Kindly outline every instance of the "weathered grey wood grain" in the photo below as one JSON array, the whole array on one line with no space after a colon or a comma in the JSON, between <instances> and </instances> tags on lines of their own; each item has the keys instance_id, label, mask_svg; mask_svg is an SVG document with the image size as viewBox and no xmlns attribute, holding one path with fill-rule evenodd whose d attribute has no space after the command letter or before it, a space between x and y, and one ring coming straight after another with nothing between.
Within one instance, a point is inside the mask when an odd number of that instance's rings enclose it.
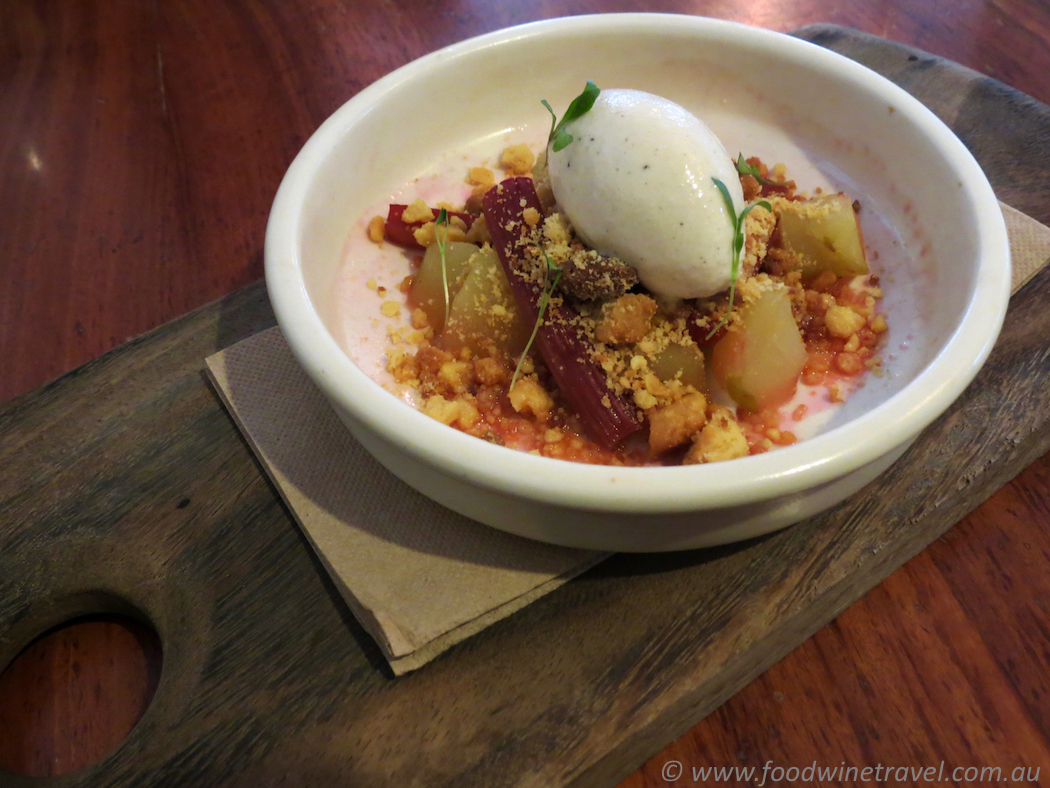
<instances>
[{"instance_id":1,"label":"weathered grey wood grain","mask_svg":"<svg viewBox=\"0 0 1050 788\"><path fill-rule=\"evenodd\" d=\"M999 199L1045 224L1050 223L1050 181L1037 176L1037 171L1045 165L1050 147L1050 107L996 80L937 56L849 29L831 25L812 25L797 31L795 35L841 53L886 76L920 100L944 121L968 147L989 176Z\"/></svg>"},{"instance_id":2,"label":"weathered grey wood grain","mask_svg":"<svg viewBox=\"0 0 1050 788\"><path fill-rule=\"evenodd\" d=\"M138 339L48 386L0 407L0 664L46 627L81 612L131 611L153 622L164 644L164 669L153 704L119 749L89 769L49 781L54 785L297 785L607 786L712 709L908 559L1050 446L1050 270L1045 270L1014 298L1001 340L975 383L887 474L837 509L771 537L731 547L669 555L618 556L407 677L395 680L337 595L203 377L203 357L274 322L261 285L254 285ZM916 93L964 132L1003 199L1041 219L1050 218L1050 197L1037 179L1050 163L1050 119L1044 106L934 58L842 29L810 28L802 35L861 59ZM2 785L38 785L38 781L0 773ZM1017 116L1019 140L998 119Z\"/></svg>"}]
</instances>

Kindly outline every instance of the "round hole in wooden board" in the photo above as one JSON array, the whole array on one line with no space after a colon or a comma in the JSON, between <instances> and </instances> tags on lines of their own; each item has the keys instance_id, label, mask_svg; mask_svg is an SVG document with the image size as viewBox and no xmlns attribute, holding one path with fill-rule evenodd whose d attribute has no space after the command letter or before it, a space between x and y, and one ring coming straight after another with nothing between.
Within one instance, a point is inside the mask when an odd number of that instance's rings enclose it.
<instances>
[{"instance_id":1,"label":"round hole in wooden board","mask_svg":"<svg viewBox=\"0 0 1050 788\"><path fill-rule=\"evenodd\" d=\"M73 619L47 630L23 649L0 674L0 769L35 777L59 775L83 768L101 759L124 739L147 710L159 683L162 661L161 642L155 630L145 622L125 615L97 614Z\"/></svg>"}]
</instances>

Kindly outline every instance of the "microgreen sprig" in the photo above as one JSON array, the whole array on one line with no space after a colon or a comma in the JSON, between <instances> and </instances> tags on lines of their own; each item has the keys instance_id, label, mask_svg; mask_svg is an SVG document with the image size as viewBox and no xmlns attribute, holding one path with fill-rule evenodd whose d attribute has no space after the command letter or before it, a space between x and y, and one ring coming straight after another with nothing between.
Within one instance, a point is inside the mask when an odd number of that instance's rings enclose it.
<instances>
[{"instance_id":1,"label":"microgreen sprig","mask_svg":"<svg viewBox=\"0 0 1050 788\"><path fill-rule=\"evenodd\" d=\"M753 176L761 185L785 187L784 183L771 180L760 175L758 167L750 164L745 160L741 151L735 165L739 174Z\"/></svg>"},{"instance_id":2,"label":"microgreen sprig","mask_svg":"<svg viewBox=\"0 0 1050 788\"><path fill-rule=\"evenodd\" d=\"M725 184L718 178L711 178L721 193L729 213L733 228L731 279L730 296L728 310L722 319L707 336L709 341L719 329L728 322L734 305L735 289L739 276L740 260L745 241L744 222L748 213L759 204L772 213L772 208L769 202L764 200L758 201L747 206L738 216L731 196Z\"/></svg>"},{"instance_id":3,"label":"microgreen sprig","mask_svg":"<svg viewBox=\"0 0 1050 788\"><path fill-rule=\"evenodd\" d=\"M448 231L449 224L448 213L445 208L441 208L435 223L435 234L440 254L445 310L445 325L447 325L449 319L451 306L447 272L446 245L448 237ZM443 225L445 230L443 239L438 232L438 228Z\"/></svg>"},{"instance_id":4,"label":"microgreen sprig","mask_svg":"<svg viewBox=\"0 0 1050 788\"><path fill-rule=\"evenodd\" d=\"M546 268L544 274L543 292L540 299L538 315L530 337L520 357L507 391L512 390L520 374L524 361L528 354L542 324L546 310L563 274L563 270L556 265L544 249L537 247L546 260ZM553 272L553 281L549 281Z\"/></svg>"},{"instance_id":5,"label":"microgreen sprig","mask_svg":"<svg viewBox=\"0 0 1050 788\"><path fill-rule=\"evenodd\" d=\"M551 114L552 120L549 142L553 142L553 151L558 152L574 141L573 137L563 129L570 122L575 120L590 110L601 90L589 79L582 93L571 102L560 122L558 121L555 113L545 98L541 102Z\"/></svg>"}]
</instances>

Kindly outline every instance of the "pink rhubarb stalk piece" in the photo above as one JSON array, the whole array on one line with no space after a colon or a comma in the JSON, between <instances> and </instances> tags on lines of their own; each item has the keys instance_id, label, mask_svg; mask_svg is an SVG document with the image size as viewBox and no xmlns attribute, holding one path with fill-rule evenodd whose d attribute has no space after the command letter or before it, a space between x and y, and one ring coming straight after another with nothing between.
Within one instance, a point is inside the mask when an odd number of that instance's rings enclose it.
<instances>
[{"instance_id":1,"label":"pink rhubarb stalk piece","mask_svg":"<svg viewBox=\"0 0 1050 788\"><path fill-rule=\"evenodd\" d=\"M423 226L424 222L406 223L403 219L403 214L408 206L401 204L390 204L385 225L385 234L386 238L396 244L412 250L425 251L425 247L420 244L415 240L414 231ZM458 217L463 220L469 230L475 218L470 214L459 212L448 212L449 217ZM439 214L437 210L431 209L433 215L431 220L436 220Z\"/></svg>"},{"instance_id":2,"label":"pink rhubarb stalk piece","mask_svg":"<svg viewBox=\"0 0 1050 788\"><path fill-rule=\"evenodd\" d=\"M566 304L553 302L548 305L536 338L536 345L565 398L578 415L591 438L605 448L614 450L624 438L641 429L641 424L632 405L610 388L604 370L591 358L589 341L578 325L578 314ZM521 265L524 253L530 244L528 237L530 228L523 216L530 207L543 216L542 208L531 177L508 178L486 193L483 199L483 210L494 247L506 274L516 301L527 325L535 325L543 290L541 282L532 282L518 271L531 269L531 260Z\"/></svg>"}]
</instances>

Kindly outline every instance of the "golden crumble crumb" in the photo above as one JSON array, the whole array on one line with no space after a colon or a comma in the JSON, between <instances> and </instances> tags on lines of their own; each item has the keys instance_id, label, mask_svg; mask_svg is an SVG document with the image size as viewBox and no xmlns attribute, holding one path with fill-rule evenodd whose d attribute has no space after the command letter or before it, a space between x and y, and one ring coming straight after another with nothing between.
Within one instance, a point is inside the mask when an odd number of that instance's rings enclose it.
<instances>
[{"instance_id":1,"label":"golden crumble crumb","mask_svg":"<svg viewBox=\"0 0 1050 788\"><path fill-rule=\"evenodd\" d=\"M875 313L875 298L870 295L865 295L863 305L855 304L851 304L851 308L858 314L864 318L869 319L873 317Z\"/></svg>"},{"instance_id":2,"label":"golden crumble crumb","mask_svg":"<svg viewBox=\"0 0 1050 788\"><path fill-rule=\"evenodd\" d=\"M600 342L611 344L636 343L643 339L649 330L652 318L657 313L658 305L651 297L641 294L627 294L620 297L610 306L605 307L595 332L595 336Z\"/></svg>"},{"instance_id":3,"label":"golden crumble crumb","mask_svg":"<svg viewBox=\"0 0 1050 788\"><path fill-rule=\"evenodd\" d=\"M474 365L467 361L447 361L441 364L438 373L438 379L458 394L465 392L474 383Z\"/></svg>"},{"instance_id":4,"label":"golden crumble crumb","mask_svg":"<svg viewBox=\"0 0 1050 788\"><path fill-rule=\"evenodd\" d=\"M642 383L644 388L657 398L666 399L670 399L670 391L667 385L651 372L646 372L642 378Z\"/></svg>"},{"instance_id":5,"label":"golden crumble crumb","mask_svg":"<svg viewBox=\"0 0 1050 788\"><path fill-rule=\"evenodd\" d=\"M877 334L883 333L888 330L888 326L883 315L877 314L871 323L871 330Z\"/></svg>"},{"instance_id":6,"label":"golden crumble crumb","mask_svg":"<svg viewBox=\"0 0 1050 788\"><path fill-rule=\"evenodd\" d=\"M526 144L515 144L504 149L501 156L501 165L508 174L514 176L526 175L531 172L536 161L535 156Z\"/></svg>"},{"instance_id":7,"label":"golden crumble crumb","mask_svg":"<svg viewBox=\"0 0 1050 788\"><path fill-rule=\"evenodd\" d=\"M376 215L370 221L368 227L368 233L370 240L376 243L382 243L385 237L385 221L382 216Z\"/></svg>"},{"instance_id":8,"label":"golden crumble crumb","mask_svg":"<svg viewBox=\"0 0 1050 788\"><path fill-rule=\"evenodd\" d=\"M428 326L429 324L428 318L426 312L422 309L418 307L412 310L411 321L412 327L416 329L422 329Z\"/></svg>"},{"instance_id":9,"label":"golden crumble crumb","mask_svg":"<svg viewBox=\"0 0 1050 788\"><path fill-rule=\"evenodd\" d=\"M401 366L406 358L405 352L396 348L389 348L387 356L387 363L390 368Z\"/></svg>"},{"instance_id":10,"label":"golden crumble crumb","mask_svg":"<svg viewBox=\"0 0 1050 788\"><path fill-rule=\"evenodd\" d=\"M507 381L507 371L505 367L493 358L487 357L480 357L474 359L475 375L476 379L481 385L488 386L495 386Z\"/></svg>"},{"instance_id":11,"label":"golden crumble crumb","mask_svg":"<svg viewBox=\"0 0 1050 788\"><path fill-rule=\"evenodd\" d=\"M434 213L421 198L417 198L404 211L401 218L406 223L426 222L435 219Z\"/></svg>"},{"instance_id":12,"label":"golden crumble crumb","mask_svg":"<svg viewBox=\"0 0 1050 788\"><path fill-rule=\"evenodd\" d=\"M480 166L469 168L467 179L466 179L469 184L487 189L495 185L495 177L493 172L486 167Z\"/></svg>"},{"instance_id":13,"label":"golden crumble crumb","mask_svg":"<svg viewBox=\"0 0 1050 788\"><path fill-rule=\"evenodd\" d=\"M866 319L849 307L836 305L828 308L825 317L826 325L832 336L844 339L855 333L865 326Z\"/></svg>"},{"instance_id":14,"label":"golden crumble crumb","mask_svg":"<svg viewBox=\"0 0 1050 788\"><path fill-rule=\"evenodd\" d=\"M369 278L366 283L366 287L372 290L377 290L378 286L377 282L375 278Z\"/></svg>"},{"instance_id":15,"label":"golden crumble crumb","mask_svg":"<svg viewBox=\"0 0 1050 788\"><path fill-rule=\"evenodd\" d=\"M468 429L476 424L480 416L478 409L461 397L451 401L445 399L442 395L436 394L426 399L423 403L422 410L425 414L447 425L459 424L463 429Z\"/></svg>"},{"instance_id":16,"label":"golden crumble crumb","mask_svg":"<svg viewBox=\"0 0 1050 788\"><path fill-rule=\"evenodd\" d=\"M392 318L400 315L401 305L399 302L388 300L381 305L380 310L384 316Z\"/></svg>"},{"instance_id":17,"label":"golden crumble crumb","mask_svg":"<svg viewBox=\"0 0 1050 788\"><path fill-rule=\"evenodd\" d=\"M777 218L775 214L767 210L762 205L756 205L747 215L745 222L745 233L746 241L743 258L741 262L741 270L746 277L756 270L760 262L767 254L768 244L777 224Z\"/></svg>"},{"instance_id":18,"label":"golden crumble crumb","mask_svg":"<svg viewBox=\"0 0 1050 788\"><path fill-rule=\"evenodd\" d=\"M573 240L573 235L570 224L565 216L559 212L555 212L546 217L543 222L544 246L545 251L557 265L564 266L569 260L572 253L571 244Z\"/></svg>"},{"instance_id":19,"label":"golden crumble crumb","mask_svg":"<svg viewBox=\"0 0 1050 788\"><path fill-rule=\"evenodd\" d=\"M560 212L554 212L545 219L544 226L544 234L546 238L551 244L558 245L562 244L567 245L571 243L573 235L570 222L566 216Z\"/></svg>"},{"instance_id":20,"label":"golden crumble crumb","mask_svg":"<svg viewBox=\"0 0 1050 788\"><path fill-rule=\"evenodd\" d=\"M641 388L634 391L633 398L636 405L643 410L647 411L654 408L658 403L658 399L653 393L646 389Z\"/></svg>"},{"instance_id":21,"label":"golden crumble crumb","mask_svg":"<svg viewBox=\"0 0 1050 788\"><path fill-rule=\"evenodd\" d=\"M865 368L863 361L859 355L855 352L843 351L835 355L835 366L838 371L850 376L858 375Z\"/></svg>"},{"instance_id":22,"label":"golden crumble crumb","mask_svg":"<svg viewBox=\"0 0 1050 788\"><path fill-rule=\"evenodd\" d=\"M703 428L707 421L707 401L703 394L696 393L687 395L678 401L669 405L654 409L648 414L650 421L650 431L649 446L653 454L658 454L684 443Z\"/></svg>"},{"instance_id":23,"label":"golden crumble crumb","mask_svg":"<svg viewBox=\"0 0 1050 788\"><path fill-rule=\"evenodd\" d=\"M425 247L436 242L438 237L437 233L437 229L434 221L428 221L412 233L416 242ZM451 223L447 227L447 238L445 238L446 232L446 227L441 227L441 233L442 239L451 242L465 241L466 237L465 231Z\"/></svg>"},{"instance_id":24,"label":"golden crumble crumb","mask_svg":"<svg viewBox=\"0 0 1050 788\"><path fill-rule=\"evenodd\" d=\"M805 292L805 301L808 312L816 314L822 314L832 307L837 305L835 299L831 294L824 292L818 292L808 288Z\"/></svg>"},{"instance_id":25,"label":"golden crumble crumb","mask_svg":"<svg viewBox=\"0 0 1050 788\"><path fill-rule=\"evenodd\" d=\"M531 207L527 207L523 212L523 217L526 223L530 226L536 226L539 222L541 218L539 211Z\"/></svg>"},{"instance_id":26,"label":"golden crumble crumb","mask_svg":"<svg viewBox=\"0 0 1050 788\"><path fill-rule=\"evenodd\" d=\"M692 464L723 461L747 456L749 452L747 440L742 429L726 408L716 406L711 409L710 418L686 456L683 464Z\"/></svg>"},{"instance_id":27,"label":"golden crumble crumb","mask_svg":"<svg viewBox=\"0 0 1050 788\"><path fill-rule=\"evenodd\" d=\"M509 393L509 397L512 407L519 413L531 413L542 420L548 419L554 401L534 376L530 375L517 380Z\"/></svg>"}]
</instances>

